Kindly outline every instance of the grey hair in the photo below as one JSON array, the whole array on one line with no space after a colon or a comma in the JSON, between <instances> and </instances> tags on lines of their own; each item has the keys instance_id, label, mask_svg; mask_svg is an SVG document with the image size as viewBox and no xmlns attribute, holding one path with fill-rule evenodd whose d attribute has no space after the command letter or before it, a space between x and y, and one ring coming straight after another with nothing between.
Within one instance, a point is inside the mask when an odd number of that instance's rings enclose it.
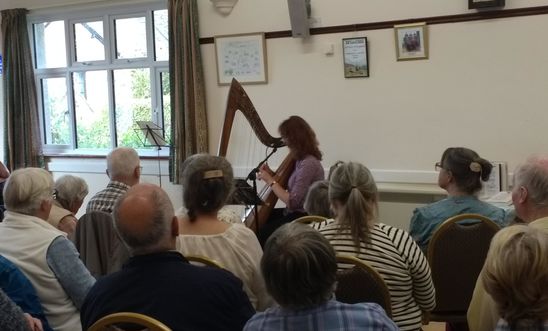
<instances>
[{"instance_id":1,"label":"grey hair","mask_svg":"<svg viewBox=\"0 0 548 331\"><path fill-rule=\"evenodd\" d=\"M548 234L545 230L525 225L514 225L500 230L492 239L485 263L484 271L481 275L486 291L492 296L502 318L506 320L513 330L522 322L537 323L541 325L548 317L548 293L547 289L548 279Z\"/></svg>"},{"instance_id":2,"label":"grey hair","mask_svg":"<svg viewBox=\"0 0 548 331\"><path fill-rule=\"evenodd\" d=\"M529 198L535 205L542 206L548 206L548 156L544 155L536 155L528 158L527 162L519 166L514 173L514 187L524 186L527 189Z\"/></svg>"},{"instance_id":3,"label":"grey hair","mask_svg":"<svg viewBox=\"0 0 548 331\"><path fill-rule=\"evenodd\" d=\"M126 177L130 177L139 165L139 157L135 149L127 147L118 147L110 152L107 156L107 168L110 178L113 179Z\"/></svg>"},{"instance_id":4,"label":"grey hair","mask_svg":"<svg viewBox=\"0 0 548 331\"><path fill-rule=\"evenodd\" d=\"M329 300L332 296L335 287L337 268L336 255L333 248L325 237L317 231L310 227L300 223L293 222L284 225L274 232L266 243L261 263L261 269L265 282L268 291L280 306L291 309L305 308L321 304Z\"/></svg>"},{"instance_id":5,"label":"grey hair","mask_svg":"<svg viewBox=\"0 0 548 331\"><path fill-rule=\"evenodd\" d=\"M218 210L224 206L234 187L234 183L232 166L224 157L214 156L206 154L198 154L190 157L182 163L182 171L183 201L185 206L188 210L189 221L193 221L196 217L196 213L210 213ZM216 176L209 178L204 178L205 173L209 171L220 171Z\"/></svg>"},{"instance_id":6,"label":"grey hair","mask_svg":"<svg viewBox=\"0 0 548 331\"><path fill-rule=\"evenodd\" d=\"M359 248L362 242L369 243L370 226L377 216L377 210L378 192L376 184L372 175L368 168L359 163L351 162L339 165L333 172L330 180L329 189L329 197L332 202L338 202L339 206L336 217L341 226L340 230L350 230L355 246Z\"/></svg>"},{"instance_id":7,"label":"grey hair","mask_svg":"<svg viewBox=\"0 0 548 331\"><path fill-rule=\"evenodd\" d=\"M28 215L36 215L40 208L41 203L45 200L52 199L54 183L51 174L47 171L40 168L29 168L18 169L14 171L7 180L3 192L4 203L7 210Z\"/></svg>"},{"instance_id":8,"label":"grey hair","mask_svg":"<svg viewBox=\"0 0 548 331\"><path fill-rule=\"evenodd\" d=\"M157 191L152 191L150 195L151 206L154 206L153 216L150 229L143 233L136 232L126 226L130 222L120 222L120 218L119 211L120 207L128 195L127 193L117 200L113 210L114 222L115 229L127 247L131 255L141 255L156 251L161 247L166 244L166 240L170 237L171 229L171 223L174 216L174 211L173 206L168 196Z\"/></svg>"},{"instance_id":9,"label":"grey hair","mask_svg":"<svg viewBox=\"0 0 548 331\"><path fill-rule=\"evenodd\" d=\"M306 212L310 215L316 215L331 218L333 213L332 212L330 206L329 198L328 194L329 182L325 180L321 180L313 183L310 187L307 193L304 204L304 208Z\"/></svg>"},{"instance_id":10,"label":"grey hair","mask_svg":"<svg viewBox=\"0 0 548 331\"><path fill-rule=\"evenodd\" d=\"M65 175L58 178L55 183L54 187L56 191L56 200L66 209L70 209L70 205L75 202L79 201L83 201L89 192L87 184L85 180L80 177L69 175Z\"/></svg>"}]
</instances>

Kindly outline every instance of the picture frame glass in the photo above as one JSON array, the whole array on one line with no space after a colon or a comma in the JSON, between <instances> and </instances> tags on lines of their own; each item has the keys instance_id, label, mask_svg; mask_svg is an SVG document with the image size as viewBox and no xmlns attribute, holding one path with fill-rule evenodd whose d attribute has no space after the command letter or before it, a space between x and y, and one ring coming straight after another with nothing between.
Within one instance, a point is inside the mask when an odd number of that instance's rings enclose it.
<instances>
[{"instance_id":1,"label":"picture frame glass","mask_svg":"<svg viewBox=\"0 0 548 331\"><path fill-rule=\"evenodd\" d=\"M428 51L426 27L425 23L416 25L396 26L395 31L397 58L399 60L424 59L428 57Z\"/></svg>"},{"instance_id":2,"label":"picture frame glass","mask_svg":"<svg viewBox=\"0 0 548 331\"><path fill-rule=\"evenodd\" d=\"M367 37L358 37L356 38L345 38L342 40L343 46L343 51L344 73L345 78L365 77L369 77L369 63L368 58Z\"/></svg>"},{"instance_id":3,"label":"picture frame glass","mask_svg":"<svg viewBox=\"0 0 548 331\"><path fill-rule=\"evenodd\" d=\"M252 83L267 83L267 65L265 47L266 46L264 33L253 33L251 34L246 34L219 36L214 36L218 81L218 85L229 85L233 77L243 84Z\"/></svg>"}]
</instances>

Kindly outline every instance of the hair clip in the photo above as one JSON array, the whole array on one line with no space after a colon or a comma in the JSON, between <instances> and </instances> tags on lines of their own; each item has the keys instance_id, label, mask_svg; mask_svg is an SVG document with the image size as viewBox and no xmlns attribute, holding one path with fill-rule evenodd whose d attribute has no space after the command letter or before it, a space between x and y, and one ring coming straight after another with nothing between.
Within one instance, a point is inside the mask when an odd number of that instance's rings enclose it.
<instances>
[{"instance_id":1,"label":"hair clip","mask_svg":"<svg viewBox=\"0 0 548 331\"><path fill-rule=\"evenodd\" d=\"M222 170L208 170L210 171L205 171L203 175L203 179L219 178L223 177L223 174Z\"/></svg>"},{"instance_id":2,"label":"hair clip","mask_svg":"<svg viewBox=\"0 0 548 331\"><path fill-rule=\"evenodd\" d=\"M480 164L477 162L474 161L470 163L469 168L472 172L477 172L475 173L481 172L482 168Z\"/></svg>"}]
</instances>

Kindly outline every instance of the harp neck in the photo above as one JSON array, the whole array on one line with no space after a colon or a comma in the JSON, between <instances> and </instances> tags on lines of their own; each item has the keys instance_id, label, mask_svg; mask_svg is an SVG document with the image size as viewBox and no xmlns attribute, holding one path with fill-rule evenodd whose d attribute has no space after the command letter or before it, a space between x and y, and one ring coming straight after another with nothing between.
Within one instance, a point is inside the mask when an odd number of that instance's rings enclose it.
<instances>
[{"instance_id":1,"label":"harp neck","mask_svg":"<svg viewBox=\"0 0 548 331\"><path fill-rule=\"evenodd\" d=\"M280 137L274 137L267 131L258 114L254 106L241 85L236 79L233 79L230 88L228 96L224 122L221 137L218 153L219 156L226 156L233 123L235 115L238 110L242 112L260 142L264 145L272 148L285 146Z\"/></svg>"}]
</instances>

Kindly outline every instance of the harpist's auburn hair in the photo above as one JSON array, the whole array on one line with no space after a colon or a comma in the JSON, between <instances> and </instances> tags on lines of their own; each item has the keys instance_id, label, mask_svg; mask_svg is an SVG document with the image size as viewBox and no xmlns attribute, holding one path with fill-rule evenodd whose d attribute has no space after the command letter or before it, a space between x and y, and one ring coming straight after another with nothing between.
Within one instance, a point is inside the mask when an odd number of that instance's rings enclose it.
<instances>
[{"instance_id":1,"label":"harpist's auburn hair","mask_svg":"<svg viewBox=\"0 0 548 331\"><path fill-rule=\"evenodd\" d=\"M302 118L298 116L292 116L280 123L279 132L283 138L285 138L288 145L294 151L295 155L298 160L310 155L311 155L320 160L322 159L322 154L318 147L319 143L313 130L307 122Z\"/></svg>"}]
</instances>

